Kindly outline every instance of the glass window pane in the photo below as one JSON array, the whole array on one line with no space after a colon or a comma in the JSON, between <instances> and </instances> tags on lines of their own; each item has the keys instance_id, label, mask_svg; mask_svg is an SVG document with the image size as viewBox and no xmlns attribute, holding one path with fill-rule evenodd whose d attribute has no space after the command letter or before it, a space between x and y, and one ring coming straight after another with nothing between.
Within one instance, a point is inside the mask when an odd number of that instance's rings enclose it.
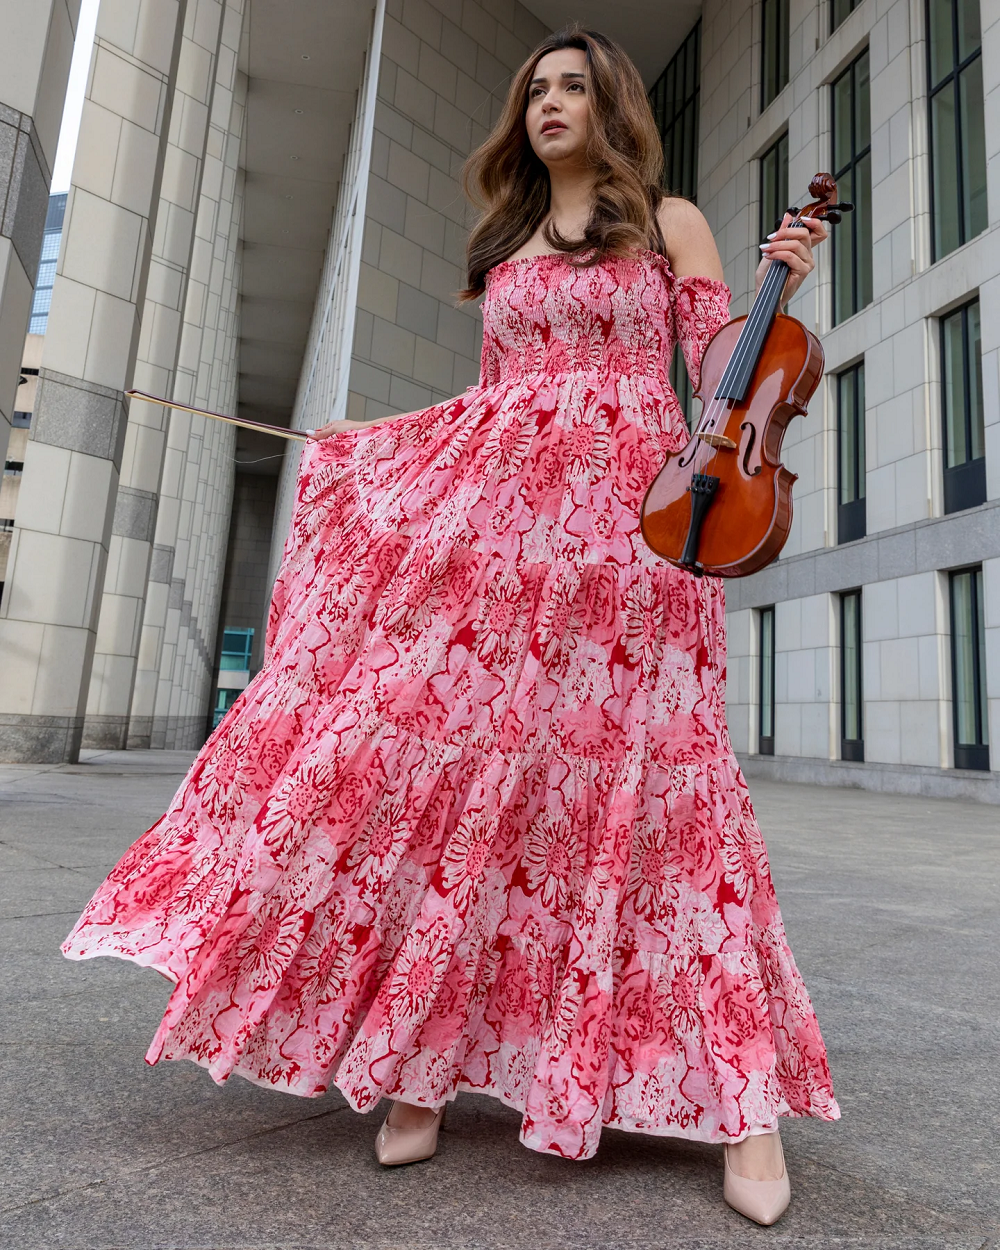
<instances>
[{"instance_id":1,"label":"glass window pane","mask_svg":"<svg viewBox=\"0 0 1000 1250\"><path fill-rule=\"evenodd\" d=\"M861 665L860 594L856 592L842 596L842 675L843 681L842 738L855 741L862 739L861 716Z\"/></svg>"},{"instance_id":2,"label":"glass window pane","mask_svg":"<svg viewBox=\"0 0 1000 1250\"><path fill-rule=\"evenodd\" d=\"M928 32L930 59L930 86L932 90L954 67L953 33L953 0L928 0Z\"/></svg>"},{"instance_id":3,"label":"glass window pane","mask_svg":"<svg viewBox=\"0 0 1000 1250\"><path fill-rule=\"evenodd\" d=\"M777 75L776 59L777 55L777 0L764 0L762 11L762 107L766 107L774 98L776 93L775 86Z\"/></svg>"},{"instance_id":4,"label":"glass window pane","mask_svg":"<svg viewBox=\"0 0 1000 1250\"><path fill-rule=\"evenodd\" d=\"M847 215L839 226L832 227L833 245L833 267L834 323L838 324L855 313L853 284L854 262L854 244L855 226L851 219L851 215ZM838 179L838 195L840 199L856 202L854 180L850 170Z\"/></svg>"},{"instance_id":5,"label":"glass window pane","mask_svg":"<svg viewBox=\"0 0 1000 1250\"><path fill-rule=\"evenodd\" d=\"M989 719L985 673L985 617L983 591L983 577L982 570L978 569L972 575L975 593L977 625L977 673L979 704L979 745L989 745Z\"/></svg>"},{"instance_id":6,"label":"glass window pane","mask_svg":"<svg viewBox=\"0 0 1000 1250\"><path fill-rule=\"evenodd\" d=\"M850 68L833 83L833 156L834 173L837 177L849 163L853 154L852 147L852 76Z\"/></svg>"},{"instance_id":7,"label":"glass window pane","mask_svg":"<svg viewBox=\"0 0 1000 1250\"><path fill-rule=\"evenodd\" d=\"M959 75L959 92L961 115L963 185L964 241L970 239L985 229L987 224L986 164L982 67L982 58L978 57Z\"/></svg>"},{"instance_id":8,"label":"glass window pane","mask_svg":"<svg viewBox=\"0 0 1000 1250\"><path fill-rule=\"evenodd\" d=\"M974 649L978 641L978 629L974 614L974 601L973 572L952 574L951 584L952 592L953 658L956 741L958 745L977 745L977 709L979 693L976 687L976 669Z\"/></svg>"},{"instance_id":9,"label":"glass window pane","mask_svg":"<svg viewBox=\"0 0 1000 1250\"><path fill-rule=\"evenodd\" d=\"M857 305L859 309L870 303L873 297L871 160L869 153L858 160L855 170L855 179L851 197L855 205L855 211L851 216L856 238L857 262Z\"/></svg>"},{"instance_id":10,"label":"glass window pane","mask_svg":"<svg viewBox=\"0 0 1000 1250\"><path fill-rule=\"evenodd\" d=\"M864 498L866 494L866 420L865 397L865 367L863 362L857 366L857 386L856 409L858 456L858 498Z\"/></svg>"},{"instance_id":11,"label":"glass window pane","mask_svg":"<svg viewBox=\"0 0 1000 1250\"><path fill-rule=\"evenodd\" d=\"M836 29L845 19L853 9L854 6L851 0L833 0L831 8L832 12L831 23L832 29Z\"/></svg>"},{"instance_id":12,"label":"glass window pane","mask_svg":"<svg viewBox=\"0 0 1000 1250\"><path fill-rule=\"evenodd\" d=\"M969 459L977 459L985 455L983 390L982 385L982 370L980 308L978 301L968 307L967 314L968 336L968 377L966 382L968 393L970 421L969 438Z\"/></svg>"},{"instance_id":13,"label":"glass window pane","mask_svg":"<svg viewBox=\"0 0 1000 1250\"><path fill-rule=\"evenodd\" d=\"M781 91L788 82L789 78L790 33L790 0L779 0L779 29L778 33L779 47L779 75L777 84L777 91Z\"/></svg>"},{"instance_id":14,"label":"glass window pane","mask_svg":"<svg viewBox=\"0 0 1000 1250\"><path fill-rule=\"evenodd\" d=\"M945 447L945 461L947 468L962 463L969 459L965 423L965 371L962 338L962 315L960 311L942 320L942 371Z\"/></svg>"},{"instance_id":15,"label":"glass window pane","mask_svg":"<svg viewBox=\"0 0 1000 1250\"><path fill-rule=\"evenodd\" d=\"M855 127L855 151L861 151L870 145L870 59L867 49L856 61L855 76L856 110Z\"/></svg>"},{"instance_id":16,"label":"glass window pane","mask_svg":"<svg viewBox=\"0 0 1000 1250\"><path fill-rule=\"evenodd\" d=\"M958 60L960 64L981 45L980 8L980 0L957 0L958 6Z\"/></svg>"},{"instance_id":17,"label":"glass window pane","mask_svg":"<svg viewBox=\"0 0 1000 1250\"><path fill-rule=\"evenodd\" d=\"M771 739L774 735L774 717L773 698L774 676L774 608L761 609L760 619L760 737Z\"/></svg>"},{"instance_id":18,"label":"glass window pane","mask_svg":"<svg viewBox=\"0 0 1000 1250\"><path fill-rule=\"evenodd\" d=\"M854 383L854 370L848 370L838 376L838 424L839 446L839 503L844 504L852 502L857 498L857 475L856 471L857 459Z\"/></svg>"},{"instance_id":19,"label":"glass window pane","mask_svg":"<svg viewBox=\"0 0 1000 1250\"><path fill-rule=\"evenodd\" d=\"M950 84L931 98L932 169L934 216L934 251L936 260L960 245L961 240L959 211L955 103L954 87Z\"/></svg>"},{"instance_id":20,"label":"glass window pane","mask_svg":"<svg viewBox=\"0 0 1000 1250\"><path fill-rule=\"evenodd\" d=\"M780 220L789 204L788 179L788 136L787 131L777 142L777 174L776 199L774 216L775 220Z\"/></svg>"}]
</instances>

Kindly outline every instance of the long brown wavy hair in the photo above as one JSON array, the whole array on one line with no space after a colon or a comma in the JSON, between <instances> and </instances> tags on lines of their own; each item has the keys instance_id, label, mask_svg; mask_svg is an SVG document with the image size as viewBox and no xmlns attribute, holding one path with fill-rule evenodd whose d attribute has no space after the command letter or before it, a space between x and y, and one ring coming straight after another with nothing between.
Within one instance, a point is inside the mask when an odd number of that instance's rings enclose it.
<instances>
[{"instance_id":1,"label":"long brown wavy hair","mask_svg":"<svg viewBox=\"0 0 1000 1250\"><path fill-rule=\"evenodd\" d=\"M544 38L513 78L500 119L488 139L469 157L464 170L465 193L482 214L470 236L467 255L467 287L459 296L466 301L483 293L488 270L520 248L533 234L549 208L550 188L548 172L530 145L525 122L529 86L539 60L549 52L576 47L586 53L585 80L590 109L587 157L596 174L593 205L582 239L566 240L549 221L543 235L552 251L581 254L573 263L592 265L611 255L623 255L662 241L655 210L664 196L662 146L639 71L621 47L604 34L575 25Z\"/></svg>"}]
</instances>

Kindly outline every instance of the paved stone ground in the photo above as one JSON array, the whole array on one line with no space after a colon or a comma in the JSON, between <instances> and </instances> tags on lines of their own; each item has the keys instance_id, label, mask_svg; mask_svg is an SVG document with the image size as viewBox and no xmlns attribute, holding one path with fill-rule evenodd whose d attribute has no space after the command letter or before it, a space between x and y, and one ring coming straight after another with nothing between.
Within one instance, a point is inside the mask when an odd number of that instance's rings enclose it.
<instances>
[{"instance_id":1,"label":"paved stone ground","mask_svg":"<svg viewBox=\"0 0 1000 1250\"><path fill-rule=\"evenodd\" d=\"M182 753L93 754L75 768L0 768L0 1246L7 1250L182 1250L733 1250L760 1246L822 1250L975 1250L1000 1246L998 992L1000 812L975 805L757 782L753 789L792 942L823 1023L844 1118L839 1124L787 1120L782 1131L795 1195L785 1219L770 1231L749 1224L722 1204L719 1149L607 1130L597 1159L581 1164L533 1154L516 1143L517 1114L485 1098L460 1097L433 1162L386 1172L372 1158L372 1141L380 1116L359 1117L336 1096L303 1101L238 1081L221 1090L194 1064L143 1065L142 1058L168 994L159 976L110 959L72 965L57 952L59 943L98 882L132 840L163 811L190 757Z\"/></svg>"}]
</instances>

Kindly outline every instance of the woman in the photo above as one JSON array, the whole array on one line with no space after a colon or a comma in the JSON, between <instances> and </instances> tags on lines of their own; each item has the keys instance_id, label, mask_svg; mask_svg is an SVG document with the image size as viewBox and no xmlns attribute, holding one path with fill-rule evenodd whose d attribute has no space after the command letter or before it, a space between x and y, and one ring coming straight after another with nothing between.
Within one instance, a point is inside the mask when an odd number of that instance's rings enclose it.
<instances>
[{"instance_id":1,"label":"woman","mask_svg":"<svg viewBox=\"0 0 1000 1250\"><path fill-rule=\"evenodd\" d=\"M334 1083L358 1111L394 1100L376 1145L383 1164L431 1156L444 1107L460 1089L488 1092L521 1110L524 1145L581 1160L596 1152L602 1125L727 1144L724 1197L751 1218L771 1224L789 1201L777 1127L779 1115L838 1116L818 1026L784 937L760 834L725 730L722 585L669 567L643 547L637 521L644 489L687 431L666 373L678 337L694 377L707 339L728 317L719 255L700 212L660 192L661 150L638 72L615 43L579 29L545 40L515 78L498 128L469 164L469 184L486 209L470 240L467 299L486 291L482 381L457 399L365 429L340 421L317 431L302 463L295 515L272 605L266 665L205 746L167 813L127 854L95 896L63 948L73 959L112 953L155 968L177 983L147 1059L191 1057L221 1082L232 1073L300 1095L320 1095ZM764 251L790 264L789 295L812 268L810 230L786 222Z\"/></svg>"}]
</instances>

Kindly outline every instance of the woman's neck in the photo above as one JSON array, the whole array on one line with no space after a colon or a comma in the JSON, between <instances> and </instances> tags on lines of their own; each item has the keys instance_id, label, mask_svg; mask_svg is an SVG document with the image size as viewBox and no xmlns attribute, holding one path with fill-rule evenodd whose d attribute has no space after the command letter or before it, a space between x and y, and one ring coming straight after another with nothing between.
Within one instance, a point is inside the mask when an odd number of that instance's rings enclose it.
<instances>
[{"instance_id":1,"label":"woman's neck","mask_svg":"<svg viewBox=\"0 0 1000 1250\"><path fill-rule=\"evenodd\" d=\"M564 238L581 238L590 217L595 179L593 170L585 167L558 164L549 168L550 196L548 218Z\"/></svg>"}]
</instances>

